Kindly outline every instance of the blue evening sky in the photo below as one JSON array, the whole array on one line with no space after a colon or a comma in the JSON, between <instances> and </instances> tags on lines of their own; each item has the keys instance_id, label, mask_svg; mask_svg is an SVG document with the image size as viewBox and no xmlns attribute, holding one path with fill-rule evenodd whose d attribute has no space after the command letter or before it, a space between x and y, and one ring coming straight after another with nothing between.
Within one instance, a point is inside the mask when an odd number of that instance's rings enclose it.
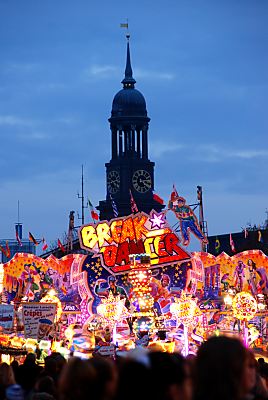
<instances>
[{"instance_id":1,"label":"blue evening sky","mask_svg":"<svg viewBox=\"0 0 268 400\"><path fill-rule=\"evenodd\" d=\"M130 1L54 0L0 0L0 238L14 238L14 224L17 220L17 202L20 201L20 217L26 238L29 230L37 238L45 237L48 242L61 238L68 227L68 216L71 209L81 214L77 191L81 191L81 165L84 164L85 182L85 194L95 206L106 196L104 163L110 161L110 132L108 120L114 95L120 90L125 67L126 49L125 29L119 27L128 17L131 37L131 58L136 87L145 96L150 123L149 128L149 158L155 162L155 191L167 201L174 183L189 204L196 201L196 185L203 186L204 210L210 235L239 231L249 222L256 225L264 223L268 189L268 117L268 4L267 0L142 0ZM86 222L91 221L86 209ZM80 223L76 215L76 226Z\"/></svg>"}]
</instances>

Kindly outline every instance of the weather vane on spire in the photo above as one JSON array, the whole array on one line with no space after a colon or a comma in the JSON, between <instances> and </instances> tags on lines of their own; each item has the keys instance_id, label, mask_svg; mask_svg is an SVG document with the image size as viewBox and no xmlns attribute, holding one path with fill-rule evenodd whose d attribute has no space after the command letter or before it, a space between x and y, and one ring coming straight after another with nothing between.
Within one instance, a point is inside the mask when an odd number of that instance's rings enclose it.
<instances>
[{"instance_id":1,"label":"weather vane on spire","mask_svg":"<svg viewBox=\"0 0 268 400\"><path fill-rule=\"evenodd\" d=\"M122 28L126 28L127 30L126 37L129 41L130 36L129 29L128 19L126 19L126 23L121 23L120 26Z\"/></svg>"}]
</instances>

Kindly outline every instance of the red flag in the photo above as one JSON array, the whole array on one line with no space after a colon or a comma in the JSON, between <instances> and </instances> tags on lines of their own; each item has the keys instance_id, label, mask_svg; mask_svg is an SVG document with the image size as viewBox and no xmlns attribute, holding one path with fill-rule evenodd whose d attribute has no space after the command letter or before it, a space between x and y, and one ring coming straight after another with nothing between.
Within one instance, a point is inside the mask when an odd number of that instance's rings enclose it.
<instances>
[{"instance_id":1,"label":"red flag","mask_svg":"<svg viewBox=\"0 0 268 400\"><path fill-rule=\"evenodd\" d=\"M8 241L6 241L6 256L8 259L11 255L10 249L9 246Z\"/></svg>"},{"instance_id":2,"label":"red flag","mask_svg":"<svg viewBox=\"0 0 268 400\"><path fill-rule=\"evenodd\" d=\"M59 238L58 240L57 244L58 242L58 246L62 251L63 252L67 251L65 249L65 248L61 242Z\"/></svg>"},{"instance_id":3,"label":"red flag","mask_svg":"<svg viewBox=\"0 0 268 400\"><path fill-rule=\"evenodd\" d=\"M29 234L29 240L31 241L36 245L38 245L38 242L37 241L31 233L30 231Z\"/></svg>"},{"instance_id":4,"label":"red flag","mask_svg":"<svg viewBox=\"0 0 268 400\"><path fill-rule=\"evenodd\" d=\"M99 217L96 211L92 210L91 211L91 216L93 220L99 220Z\"/></svg>"},{"instance_id":5,"label":"red flag","mask_svg":"<svg viewBox=\"0 0 268 400\"><path fill-rule=\"evenodd\" d=\"M44 238L42 240L43 245L42 248L43 252L44 251L48 248L48 246Z\"/></svg>"},{"instance_id":6,"label":"red flag","mask_svg":"<svg viewBox=\"0 0 268 400\"><path fill-rule=\"evenodd\" d=\"M236 251L233 239L232 240L232 236L230 233L230 244L232 252L234 252L235 254Z\"/></svg>"},{"instance_id":7,"label":"red flag","mask_svg":"<svg viewBox=\"0 0 268 400\"><path fill-rule=\"evenodd\" d=\"M157 202L162 205L164 204L164 200L158 195L155 193L153 195L153 199Z\"/></svg>"},{"instance_id":8,"label":"red flag","mask_svg":"<svg viewBox=\"0 0 268 400\"><path fill-rule=\"evenodd\" d=\"M134 213L138 212L138 208L133 197L131 190L129 189L130 194L130 198L131 212Z\"/></svg>"},{"instance_id":9,"label":"red flag","mask_svg":"<svg viewBox=\"0 0 268 400\"><path fill-rule=\"evenodd\" d=\"M17 230L16 231L16 238L20 247L21 245L22 247L22 243Z\"/></svg>"},{"instance_id":10,"label":"red flag","mask_svg":"<svg viewBox=\"0 0 268 400\"><path fill-rule=\"evenodd\" d=\"M7 254L5 249L0 245L0 250L7 258Z\"/></svg>"},{"instance_id":11,"label":"red flag","mask_svg":"<svg viewBox=\"0 0 268 400\"><path fill-rule=\"evenodd\" d=\"M174 184L173 185L172 191L170 196L170 200L173 201L178 197L179 197L179 196Z\"/></svg>"},{"instance_id":12,"label":"red flag","mask_svg":"<svg viewBox=\"0 0 268 400\"><path fill-rule=\"evenodd\" d=\"M88 197L88 206L90 210L91 216L93 220L94 221L95 221L99 220L99 216L96 211L95 211L93 206L90 200L89 199Z\"/></svg>"}]
</instances>

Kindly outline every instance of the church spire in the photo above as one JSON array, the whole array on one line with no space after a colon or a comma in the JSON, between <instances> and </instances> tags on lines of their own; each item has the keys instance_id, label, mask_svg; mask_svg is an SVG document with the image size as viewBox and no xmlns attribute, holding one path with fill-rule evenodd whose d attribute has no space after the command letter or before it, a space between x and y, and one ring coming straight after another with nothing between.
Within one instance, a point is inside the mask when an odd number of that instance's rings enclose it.
<instances>
[{"instance_id":1,"label":"church spire","mask_svg":"<svg viewBox=\"0 0 268 400\"><path fill-rule=\"evenodd\" d=\"M122 81L124 89L133 88L136 82L132 75L132 71L130 55L130 51L129 40L130 37L129 32L126 36L127 40L127 55L125 73L125 77Z\"/></svg>"}]
</instances>

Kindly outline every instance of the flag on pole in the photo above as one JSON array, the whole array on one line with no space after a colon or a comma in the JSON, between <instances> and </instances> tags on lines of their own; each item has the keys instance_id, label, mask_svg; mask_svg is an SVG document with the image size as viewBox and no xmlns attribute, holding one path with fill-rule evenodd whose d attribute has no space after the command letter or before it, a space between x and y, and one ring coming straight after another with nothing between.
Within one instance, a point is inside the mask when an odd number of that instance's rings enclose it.
<instances>
[{"instance_id":1,"label":"flag on pole","mask_svg":"<svg viewBox=\"0 0 268 400\"><path fill-rule=\"evenodd\" d=\"M8 241L6 241L6 256L8 259L11 255L10 249L9 246Z\"/></svg>"},{"instance_id":2,"label":"flag on pole","mask_svg":"<svg viewBox=\"0 0 268 400\"><path fill-rule=\"evenodd\" d=\"M230 246L233 253L237 252L236 251L233 239L232 240L232 236L230 233Z\"/></svg>"},{"instance_id":3,"label":"flag on pole","mask_svg":"<svg viewBox=\"0 0 268 400\"><path fill-rule=\"evenodd\" d=\"M48 244L46 242L45 238L42 238L42 244L43 242L42 249L43 251L47 250L48 246Z\"/></svg>"},{"instance_id":4,"label":"flag on pole","mask_svg":"<svg viewBox=\"0 0 268 400\"><path fill-rule=\"evenodd\" d=\"M95 211L93 206L90 200L89 199L88 197L88 206L90 210L91 216L93 220L94 221L100 220L99 219L99 217L96 211Z\"/></svg>"},{"instance_id":5,"label":"flag on pole","mask_svg":"<svg viewBox=\"0 0 268 400\"><path fill-rule=\"evenodd\" d=\"M0 245L0 251L7 257L6 249L4 248Z\"/></svg>"},{"instance_id":6,"label":"flag on pole","mask_svg":"<svg viewBox=\"0 0 268 400\"><path fill-rule=\"evenodd\" d=\"M17 228L16 231L16 239L18 242L19 246L22 246L22 244Z\"/></svg>"},{"instance_id":7,"label":"flag on pole","mask_svg":"<svg viewBox=\"0 0 268 400\"><path fill-rule=\"evenodd\" d=\"M174 184L173 185L172 191L170 196L170 200L173 201L178 197L179 197L179 196Z\"/></svg>"},{"instance_id":8,"label":"flag on pole","mask_svg":"<svg viewBox=\"0 0 268 400\"><path fill-rule=\"evenodd\" d=\"M202 200L202 187L201 186L197 186L197 200L201 202Z\"/></svg>"},{"instance_id":9,"label":"flag on pole","mask_svg":"<svg viewBox=\"0 0 268 400\"><path fill-rule=\"evenodd\" d=\"M132 194L131 189L129 189L130 195L130 201L131 211L132 213L136 213L138 212L138 208L136 203L134 199Z\"/></svg>"},{"instance_id":10,"label":"flag on pole","mask_svg":"<svg viewBox=\"0 0 268 400\"><path fill-rule=\"evenodd\" d=\"M8 259L11 255L11 254L9 246L8 241L6 241L6 248L5 248L0 245L0 250Z\"/></svg>"},{"instance_id":11,"label":"flag on pole","mask_svg":"<svg viewBox=\"0 0 268 400\"><path fill-rule=\"evenodd\" d=\"M247 228L244 228L244 237L247 238L248 236L248 232Z\"/></svg>"},{"instance_id":12,"label":"flag on pole","mask_svg":"<svg viewBox=\"0 0 268 400\"><path fill-rule=\"evenodd\" d=\"M58 245L58 246L62 251L63 252L65 253L66 249L65 251L65 248L59 238L57 243Z\"/></svg>"},{"instance_id":13,"label":"flag on pole","mask_svg":"<svg viewBox=\"0 0 268 400\"><path fill-rule=\"evenodd\" d=\"M31 233L30 231L29 234L29 240L31 241L36 245L38 245L38 242L37 241Z\"/></svg>"},{"instance_id":14,"label":"flag on pole","mask_svg":"<svg viewBox=\"0 0 268 400\"><path fill-rule=\"evenodd\" d=\"M215 252L218 254L220 250L220 242L218 238L218 236L215 241Z\"/></svg>"},{"instance_id":15,"label":"flag on pole","mask_svg":"<svg viewBox=\"0 0 268 400\"><path fill-rule=\"evenodd\" d=\"M118 211L116 204L113 198L112 199L112 195L110 193L110 198L112 206L114 217L117 218L119 214Z\"/></svg>"},{"instance_id":16,"label":"flag on pole","mask_svg":"<svg viewBox=\"0 0 268 400\"><path fill-rule=\"evenodd\" d=\"M98 221L99 220L99 216L95 210L92 210L91 212L91 216L94 221Z\"/></svg>"},{"instance_id":17,"label":"flag on pole","mask_svg":"<svg viewBox=\"0 0 268 400\"><path fill-rule=\"evenodd\" d=\"M164 204L164 201L158 194L154 193L153 195L153 199L157 202L162 205Z\"/></svg>"},{"instance_id":18,"label":"flag on pole","mask_svg":"<svg viewBox=\"0 0 268 400\"><path fill-rule=\"evenodd\" d=\"M263 242L262 234L260 230L258 230L258 242L262 242L261 243Z\"/></svg>"},{"instance_id":19,"label":"flag on pole","mask_svg":"<svg viewBox=\"0 0 268 400\"><path fill-rule=\"evenodd\" d=\"M128 23L120 23L120 27L123 28L127 28L128 30Z\"/></svg>"}]
</instances>

